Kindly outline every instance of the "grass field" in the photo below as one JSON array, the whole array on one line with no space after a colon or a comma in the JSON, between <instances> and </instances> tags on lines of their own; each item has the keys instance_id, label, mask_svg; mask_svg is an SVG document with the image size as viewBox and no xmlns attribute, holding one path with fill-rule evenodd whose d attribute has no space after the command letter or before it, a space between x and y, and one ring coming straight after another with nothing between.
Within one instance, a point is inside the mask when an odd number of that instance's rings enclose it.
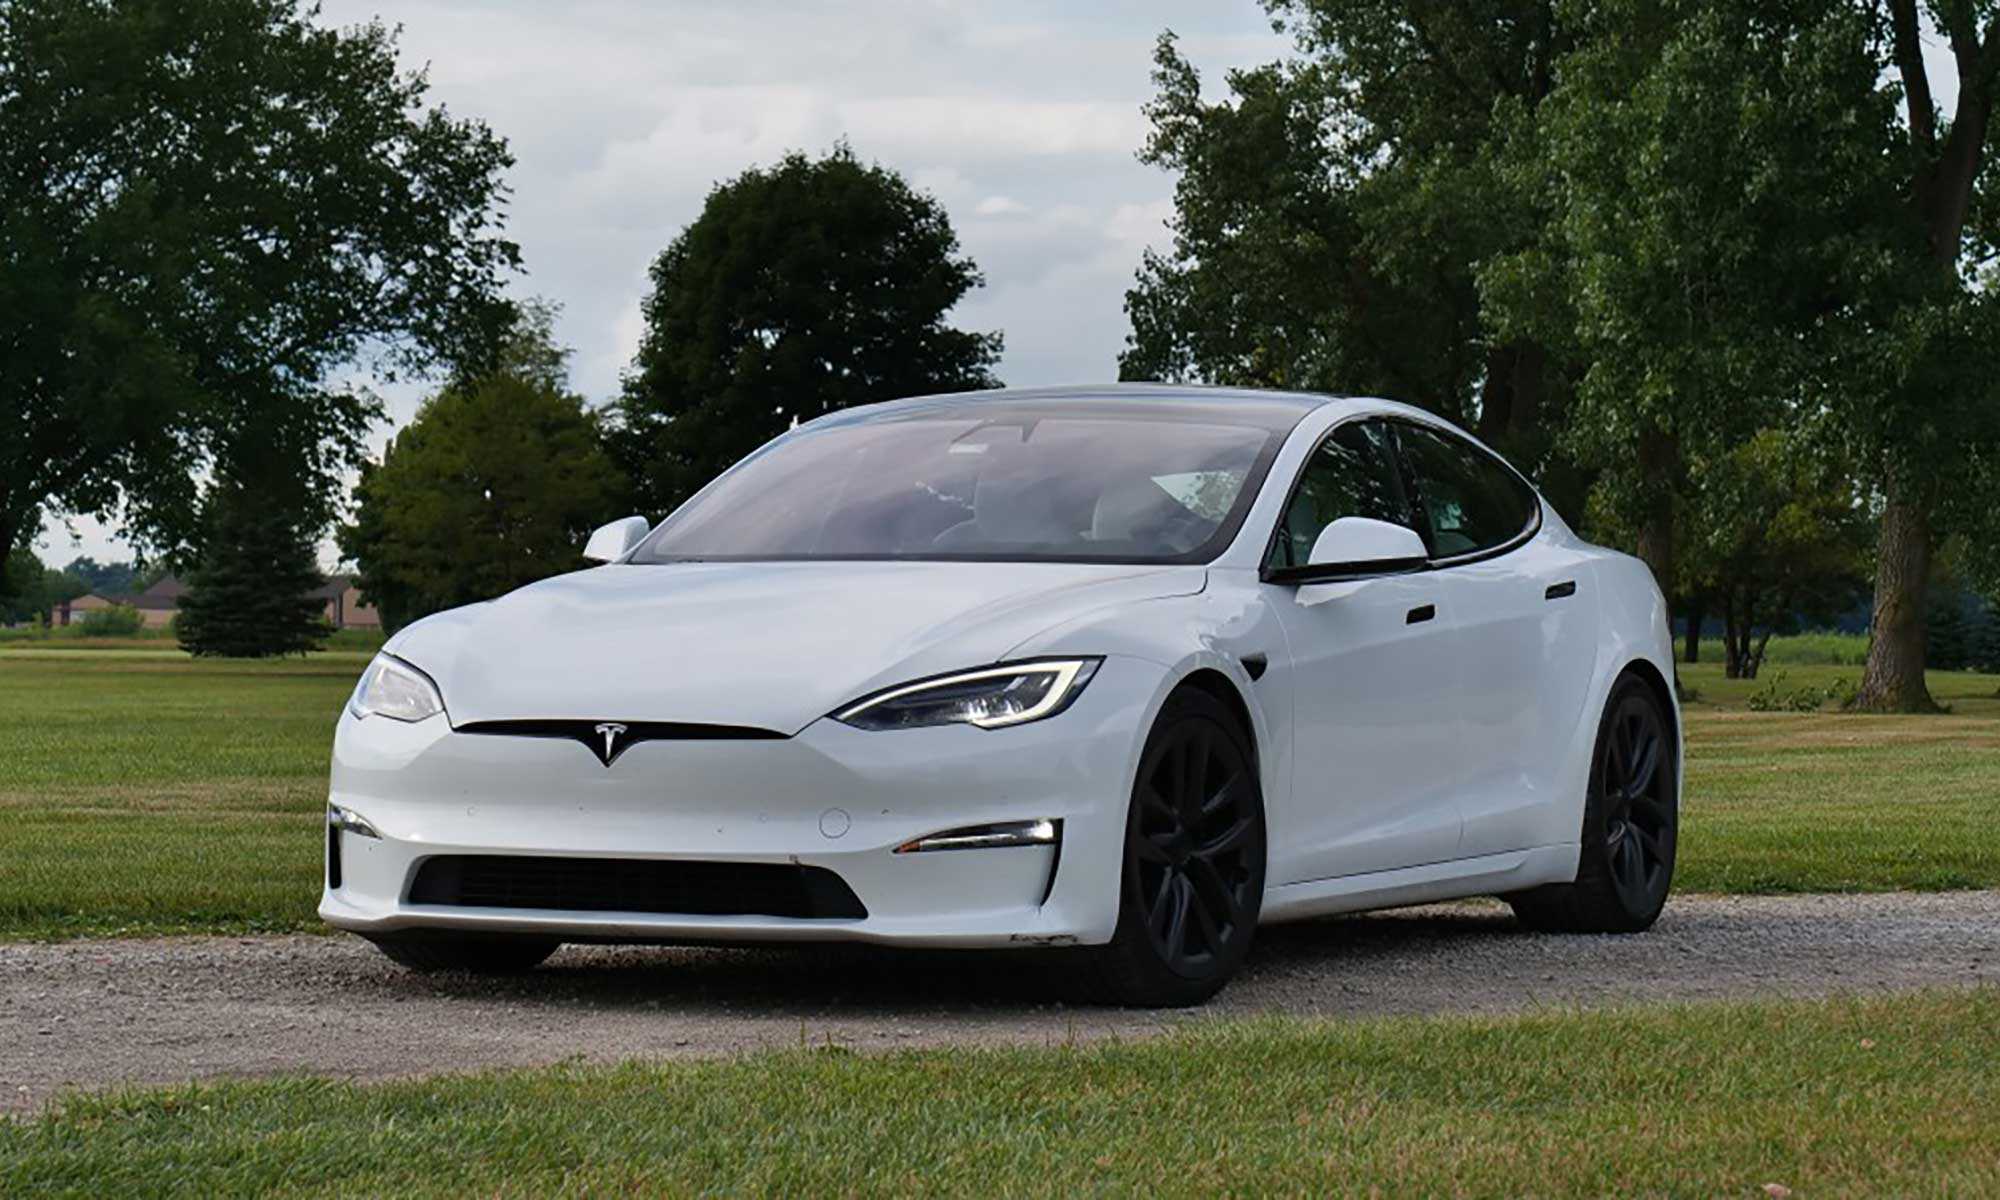
<instances>
[{"instance_id":1,"label":"grass field","mask_svg":"<svg viewBox=\"0 0 2000 1200\"><path fill-rule=\"evenodd\" d=\"M368 655L331 653L273 663L197 661L165 646L153 649L0 651L0 859L0 937L49 937L117 932L238 931L306 928L314 924L325 781L332 724Z\"/></svg>"},{"instance_id":2,"label":"grass field","mask_svg":"<svg viewBox=\"0 0 2000 1200\"><path fill-rule=\"evenodd\" d=\"M366 1086L307 1080L230 1084L71 1100L41 1122L0 1125L0 1193L12 1195L285 1194L1032 1194L1672 1195L1761 1197L1775 1183L1799 1196L1994 1195L2000 1183L2000 991L1901 998L1362 1023L1222 1022L1139 1044L1017 1050L948 1050L872 1056L806 1048L720 1062L581 1067Z\"/></svg>"},{"instance_id":3,"label":"grass field","mask_svg":"<svg viewBox=\"0 0 2000 1200\"><path fill-rule=\"evenodd\" d=\"M332 652L275 663L192 661L164 644L142 648L113 650L45 646L0 649L0 908L0 938L43 938L122 933L315 929L324 780L332 724L366 658L365 652ZM1749 892L2000 887L2000 823L1990 820L2000 788L2000 677L1934 673L1930 685L1953 713L1930 718L1748 711L1748 702L1782 668L1784 689L1823 688L1856 669L1824 665L1771 666L1762 682L1724 681L1716 663L1682 669L1698 698L1687 707L1689 766L1679 886L1687 890Z\"/></svg>"},{"instance_id":4,"label":"grass field","mask_svg":"<svg viewBox=\"0 0 2000 1200\"><path fill-rule=\"evenodd\" d=\"M34 627L0 628L0 647L25 650L44 649L174 649L177 644L175 632L169 627L147 627L128 635L108 636L85 636L80 625L47 629ZM364 651L370 653L380 648L387 638L381 630L356 627L334 630L327 637L321 649L329 651Z\"/></svg>"}]
</instances>

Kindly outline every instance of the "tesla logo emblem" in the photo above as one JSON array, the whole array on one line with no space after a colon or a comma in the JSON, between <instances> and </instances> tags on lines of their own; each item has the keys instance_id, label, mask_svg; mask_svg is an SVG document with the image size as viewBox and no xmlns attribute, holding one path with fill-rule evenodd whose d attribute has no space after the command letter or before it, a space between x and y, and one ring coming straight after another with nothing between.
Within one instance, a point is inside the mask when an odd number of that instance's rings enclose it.
<instances>
[{"instance_id":1,"label":"tesla logo emblem","mask_svg":"<svg viewBox=\"0 0 2000 1200\"><path fill-rule=\"evenodd\" d=\"M618 739L627 732L627 725L607 722L598 724L594 728L594 732L602 738L602 748L598 752L601 761L608 768L618 755Z\"/></svg>"}]
</instances>

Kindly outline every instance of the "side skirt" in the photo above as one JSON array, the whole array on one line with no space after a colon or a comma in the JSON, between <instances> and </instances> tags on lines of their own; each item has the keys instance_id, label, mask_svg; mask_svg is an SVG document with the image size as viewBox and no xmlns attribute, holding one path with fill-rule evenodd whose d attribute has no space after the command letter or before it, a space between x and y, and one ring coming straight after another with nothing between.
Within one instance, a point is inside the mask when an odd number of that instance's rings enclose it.
<instances>
[{"instance_id":1,"label":"side skirt","mask_svg":"<svg viewBox=\"0 0 2000 1200\"><path fill-rule=\"evenodd\" d=\"M1545 846L1405 868L1269 887L1265 894L1260 922L1266 924L1344 912L1404 906L1443 900L1504 893L1550 883L1574 881L1580 849L1576 843Z\"/></svg>"}]
</instances>

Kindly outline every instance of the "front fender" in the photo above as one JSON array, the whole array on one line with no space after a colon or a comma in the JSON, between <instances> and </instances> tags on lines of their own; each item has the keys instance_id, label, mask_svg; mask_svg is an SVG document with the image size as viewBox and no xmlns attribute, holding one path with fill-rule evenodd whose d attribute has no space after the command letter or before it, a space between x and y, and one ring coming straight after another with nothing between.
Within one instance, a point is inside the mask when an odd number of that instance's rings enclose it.
<instances>
[{"instance_id":1,"label":"front fender","mask_svg":"<svg viewBox=\"0 0 2000 1200\"><path fill-rule=\"evenodd\" d=\"M1281 625L1261 595L1255 572L1212 567L1205 587L1197 594L1139 601L1092 612L1041 632L1010 649L1006 658L1081 655L1116 655L1147 660L1165 668L1145 713L1127 784L1134 782L1144 739L1170 694L1200 672L1220 677L1235 692L1247 717L1273 842L1286 835L1280 815L1290 811L1293 686L1290 654Z\"/></svg>"}]
</instances>

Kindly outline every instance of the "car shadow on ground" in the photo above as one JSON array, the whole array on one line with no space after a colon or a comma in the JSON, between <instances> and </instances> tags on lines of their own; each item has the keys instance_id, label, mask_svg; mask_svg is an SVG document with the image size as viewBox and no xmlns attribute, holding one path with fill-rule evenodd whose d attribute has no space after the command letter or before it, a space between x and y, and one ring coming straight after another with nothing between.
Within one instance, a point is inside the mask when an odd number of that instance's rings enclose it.
<instances>
[{"instance_id":1,"label":"car shadow on ground","mask_svg":"<svg viewBox=\"0 0 2000 1200\"><path fill-rule=\"evenodd\" d=\"M992 1015L1088 1001L1076 982L1081 964L1074 951L924 951L853 945L759 947L570 945L533 972L496 978L450 973L419 975L384 964L383 986L394 992L588 1008L688 1009L756 1016L976 1011ZM1453 959L1469 945L1525 935L1504 906L1473 903L1298 921L1261 929L1241 977L1224 995L1245 999L1261 982L1374 975L1389 959L1418 966L1426 960Z\"/></svg>"}]
</instances>

